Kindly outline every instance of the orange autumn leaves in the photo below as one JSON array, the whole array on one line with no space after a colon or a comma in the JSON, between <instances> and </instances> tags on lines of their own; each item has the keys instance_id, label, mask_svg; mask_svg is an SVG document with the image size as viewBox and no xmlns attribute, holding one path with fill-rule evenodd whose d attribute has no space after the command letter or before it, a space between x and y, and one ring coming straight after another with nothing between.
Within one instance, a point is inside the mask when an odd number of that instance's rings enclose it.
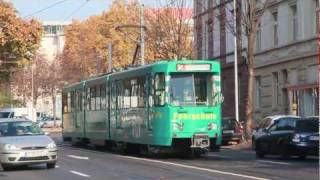
<instances>
[{"instance_id":1,"label":"orange autumn leaves","mask_svg":"<svg viewBox=\"0 0 320 180\"><path fill-rule=\"evenodd\" d=\"M113 56L113 67L118 68L127 66L132 62L136 46L140 39L140 28L124 27L124 25L140 25L140 6L134 1L127 3L123 0L113 1L112 7L101 15L97 16L93 16L84 21L73 21L65 30L66 44L61 59L61 64L63 71L64 78L69 82L75 82L88 77L101 73L106 72L108 55L108 43L111 43L113 47L112 58ZM167 7L154 9L145 7L144 12L145 25L147 26L145 41L145 59L147 63L158 59L191 58L192 48L192 10L184 7L179 7L171 8ZM137 61L139 61L139 52L138 54Z\"/></svg>"}]
</instances>

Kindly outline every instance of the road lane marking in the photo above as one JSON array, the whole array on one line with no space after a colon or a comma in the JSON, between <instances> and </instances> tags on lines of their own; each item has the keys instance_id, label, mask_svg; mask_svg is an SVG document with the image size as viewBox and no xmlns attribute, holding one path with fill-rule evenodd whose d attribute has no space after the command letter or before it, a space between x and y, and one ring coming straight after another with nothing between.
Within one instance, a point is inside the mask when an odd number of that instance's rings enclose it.
<instances>
[{"instance_id":1,"label":"road lane marking","mask_svg":"<svg viewBox=\"0 0 320 180\"><path fill-rule=\"evenodd\" d=\"M70 172L69 170L70 173L78 175L84 177L89 177L91 176L80 172L71 170Z\"/></svg>"},{"instance_id":2,"label":"road lane marking","mask_svg":"<svg viewBox=\"0 0 320 180\"><path fill-rule=\"evenodd\" d=\"M231 158L233 157L222 155L209 154L205 156L212 157L225 158Z\"/></svg>"},{"instance_id":3,"label":"road lane marking","mask_svg":"<svg viewBox=\"0 0 320 180\"><path fill-rule=\"evenodd\" d=\"M203 168L195 166L181 164L169 162L157 160L148 159L144 158L130 157L131 156L114 155L113 153L114 157L117 157L130 159L142 161L157 163L168 165L171 165L179 167L193 169L198 170L205 171L213 173L223 174L233 176L240 177L248 179L264 180L268 180L270 179L259 177L242 174L235 173L224 171L223 171L212 169ZM70 148L70 149L78 151L92 152L100 154L100 152L95 151L87 149L83 149L66 146L61 146L64 148Z\"/></svg>"},{"instance_id":4,"label":"road lane marking","mask_svg":"<svg viewBox=\"0 0 320 180\"><path fill-rule=\"evenodd\" d=\"M172 165L174 166L186 168L198 170L205 171L213 173L215 173L227 175L240 177L249 179L264 180L270 180L265 178L253 176L241 174L224 171L223 171L212 169L203 168L195 166L188 165L176 163L169 162L157 160L148 159L144 158L140 158L127 156L115 155L115 156L123 158L131 159L136 160L150 162L163 164L168 165Z\"/></svg>"},{"instance_id":5,"label":"road lane marking","mask_svg":"<svg viewBox=\"0 0 320 180\"><path fill-rule=\"evenodd\" d=\"M76 159L89 160L89 157L80 156L72 155L66 155L69 157Z\"/></svg>"},{"instance_id":6,"label":"road lane marking","mask_svg":"<svg viewBox=\"0 0 320 180\"><path fill-rule=\"evenodd\" d=\"M265 160L255 160L258 162L270 163L275 164L288 165L292 165L289 163L275 161Z\"/></svg>"}]
</instances>

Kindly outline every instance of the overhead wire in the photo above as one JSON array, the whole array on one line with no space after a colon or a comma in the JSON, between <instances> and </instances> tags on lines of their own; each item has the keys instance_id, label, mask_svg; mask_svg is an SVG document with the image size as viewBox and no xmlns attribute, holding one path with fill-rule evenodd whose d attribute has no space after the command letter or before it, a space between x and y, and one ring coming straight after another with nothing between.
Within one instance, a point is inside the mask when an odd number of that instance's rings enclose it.
<instances>
[{"instance_id":1,"label":"overhead wire","mask_svg":"<svg viewBox=\"0 0 320 180\"><path fill-rule=\"evenodd\" d=\"M40 13L53 7L63 3L66 1L69 1L67 0L62 0L58 1L52 4L37 11L27 15L22 18L28 18L35 15Z\"/></svg>"},{"instance_id":2,"label":"overhead wire","mask_svg":"<svg viewBox=\"0 0 320 180\"><path fill-rule=\"evenodd\" d=\"M83 3L76 9L63 20L66 21L76 13L87 4L90 0L85 0L85 2Z\"/></svg>"}]
</instances>

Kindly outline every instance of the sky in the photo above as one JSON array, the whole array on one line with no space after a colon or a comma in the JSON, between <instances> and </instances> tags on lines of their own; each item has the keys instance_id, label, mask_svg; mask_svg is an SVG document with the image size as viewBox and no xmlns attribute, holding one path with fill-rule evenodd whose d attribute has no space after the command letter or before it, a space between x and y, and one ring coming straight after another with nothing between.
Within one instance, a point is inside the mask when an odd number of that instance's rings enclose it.
<instances>
[{"instance_id":1,"label":"sky","mask_svg":"<svg viewBox=\"0 0 320 180\"><path fill-rule=\"evenodd\" d=\"M22 18L27 19L34 18L39 20L43 22L46 21L56 21L67 22L73 19L82 20L86 19L90 16L94 15L98 15L109 8L113 0L5 0L11 2L18 12ZM147 6L154 6L157 4L155 0L140 0Z\"/></svg>"}]
</instances>

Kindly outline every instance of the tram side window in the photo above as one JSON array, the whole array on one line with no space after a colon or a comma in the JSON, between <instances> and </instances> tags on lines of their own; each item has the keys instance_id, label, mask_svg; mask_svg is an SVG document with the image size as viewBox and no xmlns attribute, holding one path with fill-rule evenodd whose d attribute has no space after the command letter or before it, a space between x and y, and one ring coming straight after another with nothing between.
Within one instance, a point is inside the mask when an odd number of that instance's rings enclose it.
<instances>
[{"instance_id":1,"label":"tram side window","mask_svg":"<svg viewBox=\"0 0 320 180\"><path fill-rule=\"evenodd\" d=\"M100 86L100 90L101 102L101 108L102 110L106 109L106 86L107 85L103 84Z\"/></svg>"},{"instance_id":2,"label":"tram side window","mask_svg":"<svg viewBox=\"0 0 320 180\"><path fill-rule=\"evenodd\" d=\"M62 94L62 99L63 113L68 113L68 103L67 105L68 99L68 95L65 93Z\"/></svg>"},{"instance_id":3,"label":"tram side window","mask_svg":"<svg viewBox=\"0 0 320 180\"><path fill-rule=\"evenodd\" d=\"M116 109L117 105L117 83L113 82L112 81L111 90L111 104L110 102L111 109Z\"/></svg>"},{"instance_id":4,"label":"tram side window","mask_svg":"<svg viewBox=\"0 0 320 180\"><path fill-rule=\"evenodd\" d=\"M146 95L146 78L144 77L140 77L136 79L138 80L137 88L138 102L138 107L141 108L145 107Z\"/></svg>"},{"instance_id":5,"label":"tram side window","mask_svg":"<svg viewBox=\"0 0 320 180\"><path fill-rule=\"evenodd\" d=\"M67 100L67 106L68 112L71 112L71 92L68 92L68 93L67 97L68 95Z\"/></svg>"},{"instance_id":6,"label":"tram side window","mask_svg":"<svg viewBox=\"0 0 320 180\"><path fill-rule=\"evenodd\" d=\"M95 110L96 108L95 104L96 102L95 103L96 98L95 100L96 96L96 88L94 87L90 87L90 98L91 102L89 103L91 103L90 110Z\"/></svg>"},{"instance_id":7,"label":"tram side window","mask_svg":"<svg viewBox=\"0 0 320 180\"><path fill-rule=\"evenodd\" d=\"M131 106L131 83L129 79L127 79L123 81L123 90L121 94L122 94L123 106L120 108L130 108Z\"/></svg>"},{"instance_id":8,"label":"tram side window","mask_svg":"<svg viewBox=\"0 0 320 180\"><path fill-rule=\"evenodd\" d=\"M100 110L101 109L100 106L101 108L100 97L100 85L96 86L96 99L95 97L96 101L96 110Z\"/></svg>"},{"instance_id":9,"label":"tram side window","mask_svg":"<svg viewBox=\"0 0 320 180\"><path fill-rule=\"evenodd\" d=\"M86 110L90 110L91 108L90 92L90 88L88 87L86 91Z\"/></svg>"},{"instance_id":10,"label":"tram side window","mask_svg":"<svg viewBox=\"0 0 320 180\"><path fill-rule=\"evenodd\" d=\"M154 99L154 105L157 106L163 106L165 103L165 77L164 73L157 73L155 76L155 82Z\"/></svg>"},{"instance_id":11,"label":"tram side window","mask_svg":"<svg viewBox=\"0 0 320 180\"><path fill-rule=\"evenodd\" d=\"M116 93L115 91L117 98L116 100L117 104L117 109L122 109L123 107L123 97L124 89L123 84L122 82L124 81L117 81L116 84Z\"/></svg>"},{"instance_id":12,"label":"tram side window","mask_svg":"<svg viewBox=\"0 0 320 180\"><path fill-rule=\"evenodd\" d=\"M135 108L138 107L138 86L137 79L131 79L131 86L130 101L130 106L131 108Z\"/></svg>"},{"instance_id":13,"label":"tram side window","mask_svg":"<svg viewBox=\"0 0 320 180\"><path fill-rule=\"evenodd\" d=\"M78 109L80 111L82 111L82 94L79 90L77 93L77 95L78 99L77 97Z\"/></svg>"},{"instance_id":14,"label":"tram side window","mask_svg":"<svg viewBox=\"0 0 320 180\"><path fill-rule=\"evenodd\" d=\"M76 112L78 109L78 94L76 91L72 93L72 108L73 112Z\"/></svg>"}]
</instances>

